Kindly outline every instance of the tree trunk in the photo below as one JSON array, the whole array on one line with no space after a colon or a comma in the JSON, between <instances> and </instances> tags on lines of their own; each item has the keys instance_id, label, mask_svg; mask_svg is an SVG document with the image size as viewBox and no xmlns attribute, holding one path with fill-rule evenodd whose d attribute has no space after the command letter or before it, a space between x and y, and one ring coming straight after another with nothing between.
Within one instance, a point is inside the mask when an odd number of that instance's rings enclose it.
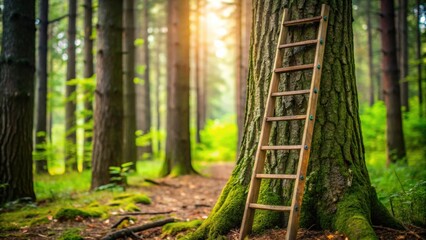
<instances>
[{"instance_id":1,"label":"tree trunk","mask_svg":"<svg viewBox=\"0 0 426 240\"><path fill-rule=\"evenodd\" d=\"M416 48L417 64L418 84L418 92L419 108L419 112L420 116L423 116L423 107L422 76L422 60L423 60L422 55L422 51L421 30L421 17L420 10L421 12L420 5L420 0L416 0L417 12L417 27L416 36L417 46L416 44L417 50Z\"/></svg>"},{"instance_id":2,"label":"tree trunk","mask_svg":"<svg viewBox=\"0 0 426 240\"><path fill-rule=\"evenodd\" d=\"M201 49L200 39L201 17L201 0L196 0L196 6L195 25L195 29L194 33L195 37L195 44L194 48L195 52L195 80L196 102L196 143L201 143L201 135L200 133L202 129L201 123L202 101L202 95L201 97L202 89L201 91L202 85L202 62L200 61Z\"/></svg>"},{"instance_id":3,"label":"tree trunk","mask_svg":"<svg viewBox=\"0 0 426 240\"><path fill-rule=\"evenodd\" d=\"M92 0L85 0L84 5L84 76L82 76L86 79L92 79L94 73L93 54L93 41L91 37L92 35L92 17L93 13L92 8ZM86 113L84 120L84 145L83 169L90 169L91 164L92 140L92 135L93 133L91 128L93 119L93 104L91 96L93 91L87 86L85 90L85 99L84 106Z\"/></svg>"},{"instance_id":4,"label":"tree trunk","mask_svg":"<svg viewBox=\"0 0 426 240\"><path fill-rule=\"evenodd\" d=\"M160 57L163 45L163 35L161 31L161 26L162 25L158 24L158 34L157 36L158 40L156 44L157 47L156 52L156 63L155 67L156 75L156 86L155 93L156 99L155 97L156 102L155 106L156 116L157 138L157 149L158 155L161 151L161 146L162 148L161 141L160 137L161 135L160 133L161 129L161 123L160 102L160 98L161 78L162 75L161 72L160 64L161 66Z\"/></svg>"},{"instance_id":5,"label":"tree trunk","mask_svg":"<svg viewBox=\"0 0 426 240\"><path fill-rule=\"evenodd\" d=\"M238 136L238 146L240 147L244 130L244 120L246 103L247 85L247 81L249 73L249 66L250 44L250 39L252 20L252 0L241 0L241 14L240 18L242 22L240 34L241 34L240 53L240 60L238 68L239 76L237 76L237 114Z\"/></svg>"},{"instance_id":6,"label":"tree trunk","mask_svg":"<svg viewBox=\"0 0 426 240\"><path fill-rule=\"evenodd\" d=\"M109 167L114 166L119 166L122 158L122 118L123 112L122 75L122 27L123 5L121 1L116 1L100 0L98 10L98 31L97 72L97 85L95 93L94 137L93 141L92 168L92 179L91 188L92 190L98 187L110 183L110 176Z\"/></svg>"},{"instance_id":7,"label":"tree trunk","mask_svg":"<svg viewBox=\"0 0 426 240\"><path fill-rule=\"evenodd\" d=\"M142 19L140 23L141 30L139 31L144 42L140 54L138 54L137 62L144 65L144 70L141 77L143 81L141 85L137 85L137 97L136 101L137 113L137 129L141 130L143 134L149 134L151 130L151 112L150 89L150 79L149 44L148 40L149 32L148 34L149 20L149 0L143 0ZM147 146L139 147L137 148L137 152L138 156L142 156L142 160L143 159L152 154L152 138L150 138Z\"/></svg>"},{"instance_id":8,"label":"tree trunk","mask_svg":"<svg viewBox=\"0 0 426 240\"><path fill-rule=\"evenodd\" d=\"M394 17L394 7L393 0L381 0L381 38L383 55L382 56L382 78L384 93L384 97L387 110L387 165L400 161L406 162L406 156L402 125L402 120L400 96L400 88L399 84L396 45L396 35Z\"/></svg>"},{"instance_id":9,"label":"tree trunk","mask_svg":"<svg viewBox=\"0 0 426 240\"><path fill-rule=\"evenodd\" d=\"M374 73L373 56L373 42L372 44L373 38L372 34L371 9L371 1L367 1L367 10L366 8L367 16L367 27L368 47L368 54L369 74L370 81L369 96L369 104L370 106L374 105L375 99L375 83L374 85L375 79Z\"/></svg>"},{"instance_id":10,"label":"tree trunk","mask_svg":"<svg viewBox=\"0 0 426 240\"><path fill-rule=\"evenodd\" d=\"M74 170L74 171L78 170L77 157L76 132L76 84L68 85L68 81L76 78L76 50L75 46L76 34L76 26L77 4L77 0L69 0L69 11L68 34L68 41L67 54L68 58L67 63L67 69L66 78L67 82L66 91L66 105L65 109L66 113L66 124L65 129L66 135L65 150L65 154L66 170L69 171Z\"/></svg>"},{"instance_id":11,"label":"tree trunk","mask_svg":"<svg viewBox=\"0 0 426 240\"><path fill-rule=\"evenodd\" d=\"M359 115L355 73L352 24L352 1L326 1L330 6L330 12L324 61L322 65L322 78L311 151L310 163L301 215L301 226L308 227L315 225L323 229L337 230L345 234L351 239L377 239L371 225L399 226L388 213L384 206L378 201L375 191L371 186L365 162ZM241 225L248 185L249 184L268 92L280 24L284 7L289 7L292 19L308 18L319 15L322 1L316 0L294 1L288 6L284 0L258 0L253 2L254 12L251 47L252 51L248 87L245 130L237 165L209 217L189 239L216 239ZM258 203L277 205L290 205L292 188L289 180L263 180ZM300 144L303 126L301 122L280 122L273 126L271 134L270 145L295 145ZM266 166L266 173L294 173L299 155L298 151L271 151L268 155ZM305 114L308 96L291 96L278 99L275 116ZM312 74L311 70L282 75L279 90L285 91L309 89ZM284 225L287 219L283 213L268 211L256 211L253 231L259 231ZM313 63L314 59L314 46L302 48L287 49L284 55L284 66ZM293 42L316 38L316 27L308 24L304 27L289 27L288 38Z\"/></svg>"},{"instance_id":12,"label":"tree trunk","mask_svg":"<svg viewBox=\"0 0 426 240\"><path fill-rule=\"evenodd\" d=\"M38 99L37 104L38 106L36 116L37 116L36 131L36 163L36 173L48 173L47 164L46 146L47 142L47 73L47 63L48 29L48 18L49 0L40 0L39 4L40 8L39 12L40 16L39 38L38 47L39 45L38 58L38 78L39 82L38 87Z\"/></svg>"},{"instance_id":13,"label":"tree trunk","mask_svg":"<svg viewBox=\"0 0 426 240\"><path fill-rule=\"evenodd\" d=\"M405 107L405 111L409 111L409 90L407 78L408 72L408 54L407 31L407 0L399 0L399 10L398 12L399 16L399 20L398 22L399 26L398 30L400 51L399 62L400 75L399 80L400 78L401 96L401 106Z\"/></svg>"},{"instance_id":14,"label":"tree trunk","mask_svg":"<svg viewBox=\"0 0 426 240\"><path fill-rule=\"evenodd\" d=\"M191 163L190 140L189 123L190 125L189 112L189 88L190 84L189 49L189 37L190 33L189 24L189 0L169 0L168 3L167 62L168 75L167 92L167 129L166 152L166 158L161 171L161 176L172 175L176 176L181 175L190 174L195 172Z\"/></svg>"},{"instance_id":15,"label":"tree trunk","mask_svg":"<svg viewBox=\"0 0 426 240\"><path fill-rule=\"evenodd\" d=\"M144 122L142 128L143 133L146 134L151 132L151 111L150 88L150 56L148 36L149 36L148 30L149 26L149 0L144 0L143 15L144 13L143 30L142 28L143 33L144 45L143 44L144 50L144 62L145 66L144 79L144 112L143 116L144 118ZM152 138L149 138L148 145L142 148L142 152L149 155L152 155Z\"/></svg>"},{"instance_id":16,"label":"tree trunk","mask_svg":"<svg viewBox=\"0 0 426 240\"><path fill-rule=\"evenodd\" d=\"M35 50L35 1L19 0L4 0L4 9L2 21L3 26L2 39L2 52L0 58L0 204L22 198L28 197L35 201L33 185L32 156L32 150L33 144L32 140L34 92Z\"/></svg>"},{"instance_id":17,"label":"tree trunk","mask_svg":"<svg viewBox=\"0 0 426 240\"><path fill-rule=\"evenodd\" d=\"M124 57L123 55L124 71L123 90L124 96L123 103L124 101L123 124L123 162L132 162L133 164L132 168L136 170L136 163L137 157L135 137L136 127L136 103L134 78L135 76L135 51L134 42L135 38L134 17L134 0L123 0L124 8L124 12L123 25L124 23L123 45Z\"/></svg>"}]
</instances>

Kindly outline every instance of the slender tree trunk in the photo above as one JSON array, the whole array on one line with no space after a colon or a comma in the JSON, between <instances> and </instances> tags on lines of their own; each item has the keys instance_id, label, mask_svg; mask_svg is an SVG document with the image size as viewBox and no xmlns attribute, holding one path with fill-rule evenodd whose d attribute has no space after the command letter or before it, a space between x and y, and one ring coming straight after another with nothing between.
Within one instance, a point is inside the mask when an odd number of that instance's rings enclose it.
<instances>
[{"instance_id":1,"label":"slender tree trunk","mask_svg":"<svg viewBox=\"0 0 426 240\"><path fill-rule=\"evenodd\" d=\"M95 93L95 110L94 121L95 127L94 132L92 162L92 177L91 190L95 189L110 182L111 175L109 171L109 167L114 166L119 166L122 160L122 134L123 96L122 92L123 88L122 79L122 28L123 6L122 1L118 1L100 0L98 10L98 37L97 66L96 70L97 78L97 85Z\"/></svg>"},{"instance_id":2,"label":"slender tree trunk","mask_svg":"<svg viewBox=\"0 0 426 240\"><path fill-rule=\"evenodd\" d=\"M373 41L372 31L371 12L372 12L371 7L371 1L367 1L367 10L366 8L367 14L367 27L368 47L368 55L369 73L370 83L369 100L369 104L370 106L374 105L375 99L375 83L374 85L375 79L374 73L373 56L373 45L372 41Z\"/></svg>"},{"instance_id":3,"label":"slender tree trunk","mask_svg":"<svg viewBox=\"0 0 426 240\"><path fill-rule=\"evenodd\" d=\"M417 43L416 47L417 47L416 51L417 63L418 85L418 95L420 116L423 116L423 104L422 73L422 60L423 60L422 55L422 51L421 30L421 19L420 10L421 12L420 5L420 0L416 0L417 10L417 24L416 39Z\"/></svg>"},{"instance_id":4,"label":"slender tree trunk","mask_svg":"<svg viewBox=\"0 0 426 240\"><path fill-rule=\"evenodd\" d=\"M240 47L241 55L241 60L239 66L239 78L237 78L238 83L237 86L237 111L238 133L238 147L240 147L242 139L244 128L244 120L246 103L247 85L247 81L249 73L249 66L250 44L250 39L252 20L252 0L242 0L241 13L242 11L241 18L242 22L241 27L241 43Z\"/></svg>"},{"instance_id":5,"label":"slender tree trunk","mask_svg":"<svg viewBox=\"0 0 426 240\"><path fill-rule=\"evenodd\" d=\"M399 33L398 31L399 39L400 52L399 59L400 79L401 95L401 106L405 107L405 111L409 111L409 90L407 78L408 72L408 54L407 31L407 0L399 0L399 12L398 10L399 18L398 22L399 26Z\"/></svg>"},{"instance_id":6,"label":"slender tree trunk","mask_svg":"<svg viewBox=\"0 0 426 240\"><path fill-rule=\"evenodd\" d=\"M144 80L144 103L145 107L144 118L144 124L142 128L143 133L146 134L151 132L151 115L150 82L150 56L148 36L149 36L148 30L149 26L149 0L144 0L144 5L143 12L144 16L143 27L142 32L143 30L144 48L144 61L145 65ZM148 145L143 148L143 153L150 155L152 155L152 138L149 138Z\"/></svg>"},{"instance_id":7,"label":"slender tree trunk","mask_svg":"<svg viewBox=\"0 0 426 240\"><path fill-rule=\"evenodd\" d=\"M387 165L400 161L406 162L406 156L402 125L402 120L400 96L400 87L398 79L397 50L396 52L396 35L394 17L394 7L393 0L381 0L381 30L382 34L381 38L383 55L382 56L382 79L384 91L384 97L387 110Z\"/></svg>"},{"instance_id":8,"label":"slender tree trunk","mask_svg":"<svg viewBox=\"0 0 426 240\"><path fill-rule=\"evenodd\" d=\"M39 82L38 87L38 109L36 114L37 118L36 129L36 154L37 158L35 164L37 173L48 173L47 164L46 146L47 142L47 77L48 79L47 70L47 63L48 29L48 18L49 0L40 0L39 3L40 24L39 31L39 40L38 44L39 48L38 55L38 78Z\"/></svg>"},{"instance_id":9,"label":"slender tree trunk","mask_svg":"<svg viewBox=\"0 0 426 240\"><path fill-rule=\"evenodd\" d=\"M195 33L194 31L195 39L195 47L194 45L195 53L195 77L196 99L196 142L199 143L201 142L201 137L200 133L202 129L201 125L202 99L201 93L202 83L202 63L200 60L200 53L201 49L200 42L201 15L201 0L196 0L196 4L195 27Z\"/></svg>"},{"instance_id":10,"label":"slender tree trunk","mask_svg":"<svg viewBox=\"0 0 426 240\"><path fill-rule=\"evenodd\" d=\"M203 26L201 29L201 51L202 55L201 60L202 61L201 66L202 66L201 71L201 82L200 87L201 85L200 96L201 100L200 107L200 129L204 129L207 121L208 103L207 99L208 97L208 82L209 76L208 78L209 51L211 42L209 42L208 32L207 25L208 27L207 20L207 15L208 11L207 8L208 2L207 0L203 0L202 4L201 4L203 12L204 17Z\"/></svg>"},{"instance_id":11,"label":"slender tree trunk","mask_svg":"<svg viewBox=\"0 0 426 240\"><path fill-rule=\"evenodd\" d=\"M242 11L243 11L242 5L244 0L236 0L235 4L236 8L236 15L235 13L236 19L236 32L235 30L236 36L236 78L236 105L237 119L238 137L237 141L238 147L240 147L240 143L243 131L244 123L244 108L245 102L242 96L243 86L246 81L241 78L244 70L242 67L243 62L242 55L244 50L243 47L243 37L242 37L244 29L243 26L243 15Z\"/></svg>"},{"instance_id":12,"label":"slender tree trunk","mask_svg":"<svg viewBox=\"0 0 426 240\"><path fill-rule=\"evenodd\" d=\"M2 50L0 58L0 187L0 204L22 198L30 198L35 201L35 196L33 186L32 153L33 142L32 140L34 93L35 51L35 1L19 0L4 0L4 9L2 21L3 26L2 39Z\"/></svg>"},{"instance_id":13,"label":"slender tree trunk","mask_svg":"<svg viewBox=\"0 0 426 240\"><path fill-rule=\"evenodd\" d=\"M92 18L93 14L92 7L92 0L85 0L84 5L84 74L83 78L90 79L94 76L93 51L92 28ZM92 135L93 133L91 128L93 119L93 103L91 98L93 91L89 86L86 86L85 93L86 98L85 99L84 106L86 113L84 120L85 125L84 132L84 144L83 169L90 169L91 164L92 140Z\"/></svg>"},{"instance_id":14,"label":"slender tree trunk","mask_svg":"<svg viewBox=\"0 0 426 240\"><path fill-rule=\"evenodd\" d=\"M324 61L321 65L322 76L311 153L309 171L306 177L308 181L301 209L301 227L316 226L323 229L337 230L352 239L377 239L371 224L386 226L401 227L389 214L383 205L378 201L375 191L371 186L366 166L358 108L358 101L355 74L352 21L352 1L324 1L330 5L330 12ZM319 15L322 1L317 0L293 1L290 7L285 0L255 0L251 47L252 51L250 65L244 135L236 168L224 189L210 215L189 239L216 239L241 225L245 202L260 131L270 80L280 24L284 7L289 7L292 19L308 18ZM292 191L291 180L273 180L263 179L259 203L274 205L289 205ZM270 145L299 145L304 123L300 122L279 122L272 129ZM300 152L293 151L271 151L266 162L266 173L294 173ZM275 112L275 116L306 114L306 104L309 96L292 96L279 98ZM254 232L286 225L287 214L271 211L257 211L255 216ZM286 91L309 89L312 70L283 75L279 90ZM284 66L306 64L314 62L314 46L301 51L285 50ZM289 28L288 37L293 42L316 38L316 27L307 25L302 28L297 27Z\"/></svg>"},{"instance_id":15,"label":"slender tree trunk","mask_svg":"<svg viewBox=\"0 0 426 240\"><path fill-rule=\"evenodd\" d=\"M133 169L136 169L136 163L137 157L135 137L136 127L136 111L135 88L134 80L135 74L135 51L134 42L135 38L134 15L134 0L123 0L124 8L124 16L123 21L124 27L123 50L125 54L123 57L124 69L123 91L124 95L123 103L124 101L123 130L123 162L133 162Z\"/></svg>"},{"instance_id":16,"label":"slender tree trunk","mask_svg":"<svg viewBox=\"0 0 426 240\"><path fill-rule=\"evenodd\" d=\"M68 171L74 170L74 171L78 170L77 155L76 132L76 114L75 116L76 108L76 85L68 85L68 81L76 78L76 50L75 46L76 34L76 26L77 4L77 0L69 0L69 7L68 38L67 57L68 55L67 66L67 71L66 78L67 82L66 91L66 105L65 109L66 113L66 124L65 128L66 134L65 153L66 169Z\"/></svg>"},{"instance_id":17,"label":"slender tree trunk","mask_svg":"<svg viewBox=\"0 0 426 240\"><path fill-rule=\"evenodd\" d=\"M161 26L159 23L158 28L158 37L157 35L158 40L156 44L157 47L156 52L156 63L155 67L156 75L156 82L155 86L156 86L155 92L156 98L155 97L156 102L155 106L156 116L157 138L157 152L160 153L161 151L161 141L160 136L161 126L160 99L161 77L162 76L161 72L160 63L161 65L160 56L162 51L163 43L163 35L161 31Z\"/></svg>"},{"instance_id":18,"label":"slender tree trunk","mask_svg":"<svg viewBox=\"0 0 426 240\"><path fill-rule=\"evenodd\" d=\"M190 9L189 0L168 0L168 8L167 57L168 80L167 89L167 129L166 152L166 158L161 173L162 176L171 175L177 176L180 175L190 174L195 172L191 163L190 140L189 123L190 125L189 112L189 87L190 83L189 50L190 31L189 26L189 13Z\"/></svg>"}]
</instances>

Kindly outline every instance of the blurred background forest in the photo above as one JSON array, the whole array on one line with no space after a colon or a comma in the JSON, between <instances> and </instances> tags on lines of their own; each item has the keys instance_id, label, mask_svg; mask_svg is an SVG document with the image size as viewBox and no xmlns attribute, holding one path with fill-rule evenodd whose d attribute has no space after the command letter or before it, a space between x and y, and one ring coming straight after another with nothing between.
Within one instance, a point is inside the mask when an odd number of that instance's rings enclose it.
<instances>
[{"instance_id":1,"label":"blurred background forest","mask_svg":"<svg viewBox=\"0 0 426 240\"><path fill-rule=\"evenodd\" d=\"M40 66L40 56L46 54L46 73L37 70L36 100L34 134L36 142L33 158L36 167L35 190L39 199L90 189L93 125L93 106L96 84L96 75L97 1L73 1L49 0L47 12L37 7L36 14L37 35L44 29L47 33L47 40L37 37L37 61ZM423 0L398 1L396 8L396 20L403 120L403 130L406 152L406 161L387 162L386 136L386 107L383 101L383 87L381 81L381 51L378 0L367 1L353 0L353 22L357 84L366 160L372 183L376 187L380 199L396 214L411 221L424 221L424 215L417 219L412 219L411 199L416 199L419 195L426 196L426 108L425 100L426 70L426 6ZM237 1L195 0L190 2L190 117L191 155L194 167L197 171L210 162L235 161L238 153L238 144L243 126L245 90L249 61L249 47L251 23L250 14L250 1ZM134 15L134 33L135 61L133 83L128 89L135 89L135 112L124 114L124 118L134 118L136 127L135 138L137 153L136 171L129 173L129 180L139 177L152 178L159 177L165 156L167 120L167 0L135 0L134 9L128 8ZM392 203L403 199L408 208L393 209ZM124 107L130 94L124 90ZM71 180L77 176L83 180L77 182ZM74 19L76 25L73 30L70 22ZM116 171L128 170L125 165ZM3 13L3 1L0 0L0 7ZM123 49L123 56L130 54ZM94 62L93 67L88 66L90 61Z\"/></svg>"}]
</instances>

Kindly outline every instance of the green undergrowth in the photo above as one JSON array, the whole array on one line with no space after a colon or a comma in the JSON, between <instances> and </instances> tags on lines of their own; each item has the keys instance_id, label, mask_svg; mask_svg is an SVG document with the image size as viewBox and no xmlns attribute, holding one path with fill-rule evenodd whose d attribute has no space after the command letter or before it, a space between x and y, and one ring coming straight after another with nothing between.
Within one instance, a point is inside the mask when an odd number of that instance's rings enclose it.
<instances>
[{"instance_id":1,"label":"green undergrowth","mask_svg":"<svg viewBox=\"0 0 426 240\"><path fill-rule=\"evenodd\" d=\"M77 228L72 228L64 231L59 238L59 240L83 240L84 238L80 235L81 229Z\"/></svg>"},{"instance_id":2,"label":"green undergrowth","mask_svg":"<svg viewBox=\"0 0 426 240\"><path fill-rule=\"evenodd\" d=\"M186 232L190 230L193 230L200 226L202 224L202 220L192 220L194 221L182 222L170 223L163 226L162 229L162 234L163 238L166 236L170 235L171 236L175 236L179 233ZM178 237L176 238L179 238L179 234Z\"/></svg>"}]
</instances>

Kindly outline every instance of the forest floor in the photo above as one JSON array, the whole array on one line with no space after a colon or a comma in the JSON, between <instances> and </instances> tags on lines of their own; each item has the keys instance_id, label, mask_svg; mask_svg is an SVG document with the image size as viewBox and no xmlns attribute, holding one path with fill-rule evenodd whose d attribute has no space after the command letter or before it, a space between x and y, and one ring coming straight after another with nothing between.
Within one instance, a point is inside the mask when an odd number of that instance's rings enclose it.
<instances>
[{"instance_id":1,"label":"forest floor","mask_svg":"<svg viewBox=\"0 0 426 240\"><path fill-rule=\"evenodd\" d=\"M124 217L131 215L132 220L129 224L134 226L141 225L166 218L172 218L185 221L196 220L202 220L206 218L214 205L233 168L233 163L220 163L211 165L203 171L204 176L186 176L175 178L169 178L155 179L153 184L145 184L129 188L128 191L146 193L151 199L151 204L147 205L137 204L141 211L130 213L120 208L110 211L105 218L76 218L71 220L60 221L48 215L49 221L23 227L11 231L0 233L0 238L7 239L79 239L81 238L66 238L63 233L70 229L77 229L82 239L99 239L111 232L111 226ZM380 239L426 239L426 230L412 226L406 231L400 231L379 227L375 228L376 232ZM323 231L300 229L298 235L298 239L347 239L342 234ZM141 239L176 239L176 236L166 235L162 233L161 227L157 227L137 233ZM250 238L259 240L282 239L285 234L285 230L268 230L261 235L254 236ZM228 239L238 239L238 228L228 234ZM102 206L112 199L103 199L98 201Z\"/></svg>"}]
</instances>

